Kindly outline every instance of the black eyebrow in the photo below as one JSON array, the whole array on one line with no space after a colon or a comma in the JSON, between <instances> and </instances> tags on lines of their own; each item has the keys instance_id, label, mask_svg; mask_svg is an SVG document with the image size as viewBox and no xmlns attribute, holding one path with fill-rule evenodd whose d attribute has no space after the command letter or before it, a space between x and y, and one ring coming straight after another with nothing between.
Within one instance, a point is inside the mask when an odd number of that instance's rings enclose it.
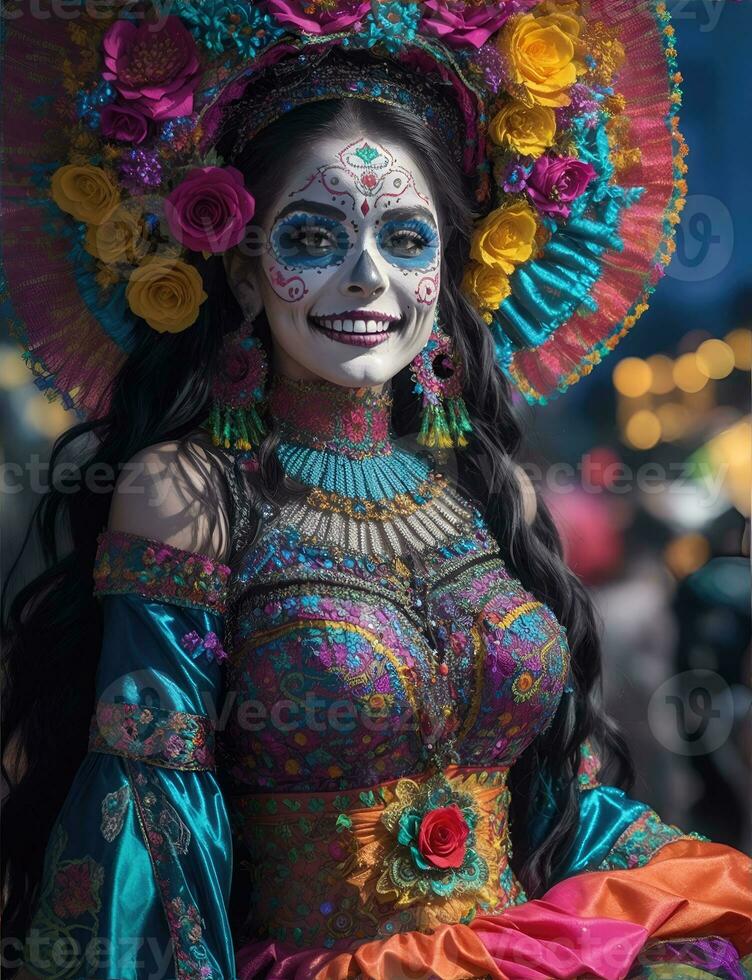
<instances>
[{"instance_id":1,"label":"black eyebrow","mask_svg":"<svg viewBox=\"0 0 752 980\"><path fill-rule=\"evenodd\" d=\"M288 215L288 214L302 211L306 211L312 213L342 221L346 220L346 215L338 209L325 203L316 202L304 200L298 200L287 205L278 213L274 220L275 223Z\"/></svg>"}]
</instances>

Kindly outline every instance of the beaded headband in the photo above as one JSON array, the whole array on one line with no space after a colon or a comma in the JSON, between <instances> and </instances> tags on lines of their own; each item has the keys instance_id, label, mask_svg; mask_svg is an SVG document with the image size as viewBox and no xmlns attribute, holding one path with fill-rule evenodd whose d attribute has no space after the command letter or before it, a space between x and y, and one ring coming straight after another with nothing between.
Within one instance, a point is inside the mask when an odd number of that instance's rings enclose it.
<instances>
[{"instance_id":1,"label":"beaded headband","mask_svg":"<svg viewBox=\"0 0 752 980\"><path fill-rule=\"evenodd\" d=\"M305 104L331 99L358 99L397 107L409 111L437 131L458 166L462 164L464 128L461 112L449 93L444 94L436 82L389 62L379 62L368 56L358 57L359 52L351 52L345 58L337 48L302 52L297 58L268 68L260 78L255 78L244 96L226 113L223 128L236 129L237 135L231 158L236 159L244 145L255 137L261 130L292 109Z\"/></svg>"},{"instance_id":2,"label":"beaded headband","mask_svg":"<svg viewBox=\"0 0 752 980\"><path fill-rule=\"evenodd\" d=\"M686 147L678 127L679 81L673 29L663 0L405 0L261 0L255 3L226 0L137 0L93 9L82 3L75 19L24 15L3 21L1 70L3 154L0 182L0 310L23 347L39 387L82 415L107 410L113 378L146 325L159 332L179 332L204 322L201 311L208 298L194 255L219 255L243 241L256 204L241 172L220 157L216 147L229 121L241 125L237 146L294 106L320 98L357 98L404 107L435 128L475 185L477 211L462 289L491 331L498 364L529 401L543 403L591 371L638 319L670 259L686 189Z\"/></svg>"}]
</instances>

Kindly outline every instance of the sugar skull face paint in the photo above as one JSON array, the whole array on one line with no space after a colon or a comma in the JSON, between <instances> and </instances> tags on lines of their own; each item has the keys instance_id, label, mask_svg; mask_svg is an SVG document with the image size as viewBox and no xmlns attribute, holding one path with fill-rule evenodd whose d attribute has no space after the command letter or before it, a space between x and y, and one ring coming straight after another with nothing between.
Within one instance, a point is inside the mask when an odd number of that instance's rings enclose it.
<instances>
[{"instance_id":1,"label":"sugar skull face paint","mask_svg":"<svg viewBox=\"0 0 752 980\"><path fill-rule=\"evenodd\" d=\"M325 138L286 179L278 198L266 212L262 234L265 247L256 271L256 285L268 317L275 348L275 369L291 376L325 379L346 386L375 386L384 384L406 366L425 345L431 333L440 283L441 247L439 217L425 176L407 150L358 135L349 140Z\"/></svg>"}]
</instances>

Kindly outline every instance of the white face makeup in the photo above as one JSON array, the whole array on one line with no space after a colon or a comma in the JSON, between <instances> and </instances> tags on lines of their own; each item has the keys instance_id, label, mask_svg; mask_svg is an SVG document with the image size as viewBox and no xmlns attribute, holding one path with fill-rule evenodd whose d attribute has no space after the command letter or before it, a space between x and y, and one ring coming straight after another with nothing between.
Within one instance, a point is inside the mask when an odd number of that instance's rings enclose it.
<instances>
[{"instance_id":1,"label":"white face makeup","mask_svg":"<svg viewBox=\"0 0 752 980\"><path fill-rule=\"evenodd\" d=\"M360 137L349 140L326 138L286 180L284 189L269 212L263 229L265 246L255 284L267 314L275 348L275 370L294 377L325 380L348 387L381 386L408 364L429 340L440 286L441 247L438 216L428 184L414 159L403 148Z\"/></svg>"}]
</instances>

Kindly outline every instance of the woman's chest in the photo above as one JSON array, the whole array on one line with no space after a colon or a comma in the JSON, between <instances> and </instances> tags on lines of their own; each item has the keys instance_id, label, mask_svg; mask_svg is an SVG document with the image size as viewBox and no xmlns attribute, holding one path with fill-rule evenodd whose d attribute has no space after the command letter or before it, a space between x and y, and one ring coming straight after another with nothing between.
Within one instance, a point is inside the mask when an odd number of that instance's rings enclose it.
<instances>
[{"instance_id":1,"label":"woman's chest","mask_svg":"<svg viewBox=\"0 0 752 980\"><path fill-rule=\"evenodd\" d=\"M550 609L524 590L497 555L468 538L436 555L421 569L406 561L384 563L354 555L336 554L278 535L261 547L241 571L233 625L234 656L230 670L232 774L240 782L268 788L335 789L381 781L414 771L439 745L450 745L460 765L510 765L553 717L562 693L570 661L564 631Z\"/></svg>"}]
</instances>

